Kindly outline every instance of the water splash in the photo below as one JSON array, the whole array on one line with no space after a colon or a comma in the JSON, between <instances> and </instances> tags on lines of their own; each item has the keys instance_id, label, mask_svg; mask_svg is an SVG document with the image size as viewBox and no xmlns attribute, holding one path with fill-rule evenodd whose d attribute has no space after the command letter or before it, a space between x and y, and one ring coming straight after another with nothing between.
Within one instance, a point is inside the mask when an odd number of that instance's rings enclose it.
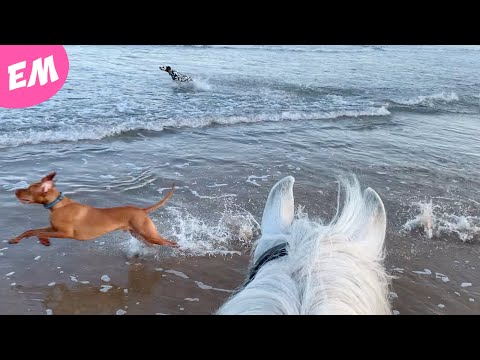
<instances>
[{"instance_id":1,"label":"water splash","mask_svg":"<svg viewBox=\"0 0 480 360\"><path fill-rule=\"evenodd\" d=\"M219 218L216 222L211 222L197 218L184 209L171 207L167 209L171 216L171 238L175 238L180 246L180 250L186 255L190 254L195 255L240 254L242 250L249 246L258 234L260 226L253 216L246 210L235 208L226 208Z\"/></svg>"},{"instance_id":2,"label":"water splash","mask_svg":"<svg viewBox=\"0 0 480 360\"><path fill-rule=\"evenodd\" d=\"M475 216L459 215L449 212L439 205L433 205L432 199L430 202L418 202L413 204L418 208L419 212L414 218L407 221L403 226L403 231L411 231L419 229L425 233L427 238L440 237L443 235L457 235L459 239L464 242L473 241L480 233L480 218Z\"/></svg>"},{"instance_id":3,"label":"water splash","mask_svg":"<svg viewBox=\"0 0 480 360\"><path fill-rule=\"evenodd\" d=\"M183 256L226 255L241 254L259 236L260 226L253 216L247 211L228 202L218 220L203 220L191 214L187 209L179 207L166 207L166 219L162 220L163 225L162 236L179 244L180 248L176 249L165 247L148 245L130 236L121 246L127 257L153 257L158 259L170 256Z\"/></svg>"}]
</instances>

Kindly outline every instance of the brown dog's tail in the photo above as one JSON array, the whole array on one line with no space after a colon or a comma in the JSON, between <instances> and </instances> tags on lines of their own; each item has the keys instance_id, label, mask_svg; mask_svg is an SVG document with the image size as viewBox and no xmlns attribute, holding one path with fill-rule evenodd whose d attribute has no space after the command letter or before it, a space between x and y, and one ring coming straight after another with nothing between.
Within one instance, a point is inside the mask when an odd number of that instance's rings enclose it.
<instances>
[{"instance_id":1,"label":"brown dog's tail","mask_svg":"<svg viewBox=\"0 0 480 360\"><path fill-rule=\"evenodd\" d=\"M172 184L172 188L170 191L165 197L164 199L157 203L149 207L144 209L144 211L148 213L164 205L173 194L175 190L175 183Z\"/></svg>"}]
</instances>

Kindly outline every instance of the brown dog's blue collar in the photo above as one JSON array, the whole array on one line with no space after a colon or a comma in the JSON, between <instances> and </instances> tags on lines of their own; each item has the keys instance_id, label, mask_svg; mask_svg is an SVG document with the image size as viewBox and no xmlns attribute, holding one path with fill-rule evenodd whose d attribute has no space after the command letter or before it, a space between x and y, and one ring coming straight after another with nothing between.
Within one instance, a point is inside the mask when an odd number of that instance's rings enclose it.
<instances>
[{"instance_id":1,"label":"brown dog's blue collar","mask_svg":"<svg viewBox=\"0 0 480 360\"><path fill-rule=\"evenodd\" d=\"M64 198L63 194L61 192L60 195L53 201L47 204L45 204L43 205L45 209L50 209Z\"/></svg>"}]
</instances>

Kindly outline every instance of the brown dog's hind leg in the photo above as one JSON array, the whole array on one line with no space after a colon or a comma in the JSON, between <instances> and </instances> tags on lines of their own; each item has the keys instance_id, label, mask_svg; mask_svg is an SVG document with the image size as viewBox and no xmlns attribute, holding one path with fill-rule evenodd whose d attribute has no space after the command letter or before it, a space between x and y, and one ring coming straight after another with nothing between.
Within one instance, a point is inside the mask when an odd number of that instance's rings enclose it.
<instances>
[{"instance_id":1,"label":"brown dog's hind leg","mask_svg":"<svg viewBox=\"0 0 480 360\"><path fill-rule=\"evenodd\" d=\"M155 226L155 225L151 219L147 217L140 218L136 217L129 223L133 229L129 231L133 236L137 238L141 237L141 239L150 243L159 245L177 247L179 246L175 243L166 239L159 235Z\"/></svg>"},{"instance_id":2,"label":"brown dog's hind leg","mask_svg":"<svg viewBox=\"0 0 480 360\"><path fill-rule=\"evenodd\" d=\"M161 245L166 246L174 247L178 247L180 246L176 243L168 240L164 238L157 234L157 236L153 237L144 237L147 241L153 244Z\"/></svg>"},{"instance_id":3,"label":"brown dog's hind leg","mask_svg":"<svg viewBox=\"0 0 480 360\"><path fill-rule=\"evenodd\" d=\"M130 235L136 239L143 242L148 243L139 233L134 230L129 230Z\"/></svg>"}]
</instances>

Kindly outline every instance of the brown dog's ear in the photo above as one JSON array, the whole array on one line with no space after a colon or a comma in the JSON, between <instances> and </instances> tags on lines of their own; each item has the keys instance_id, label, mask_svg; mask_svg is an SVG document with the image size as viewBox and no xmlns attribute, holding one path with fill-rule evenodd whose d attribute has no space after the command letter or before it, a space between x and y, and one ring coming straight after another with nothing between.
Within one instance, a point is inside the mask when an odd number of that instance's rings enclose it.
<instances>
[{"instance_id":1,"label":"brown dog's ear","mask_svg":"<svg viewBox=\"0 0 480 360\"><path fill-rule=\"evenodd\" d=\"M53 185L53 180L48 180L46 181L42 181L41 186L41 190L43 193L47 193L49 190L53 188L54 184Z\"/></svg>"},{"instance_id":2,"label":"brown dog's ear","mask_svg":"<svg viewBox=\"0 0 480 360\"><path fill-rule=\"evenodd\" d=\"M53 179L55 177L56 173L57 172L53 172L49 174L41 179L41 182L49 181Z\"/></svg>"}]
</instances>

